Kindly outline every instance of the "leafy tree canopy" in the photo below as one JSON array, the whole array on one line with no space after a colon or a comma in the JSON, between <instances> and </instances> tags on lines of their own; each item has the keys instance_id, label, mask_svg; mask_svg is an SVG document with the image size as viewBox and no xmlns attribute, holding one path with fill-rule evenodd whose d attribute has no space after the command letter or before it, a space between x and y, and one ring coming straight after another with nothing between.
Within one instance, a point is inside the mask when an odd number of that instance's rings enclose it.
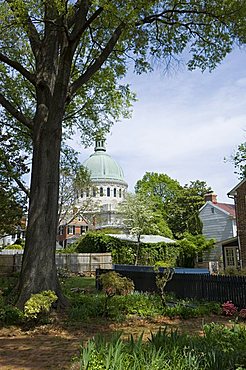
<instances>
[{"instance_id":1,"label":"leafy tree canopy","mask_svg":"<svg viewBox=\"0 0 246 370\"><path fill-rule=\"evenodd\" d=\"M199 210L205 202L204 195L212 190L206 183L207 182L197 180L181 186L177 180L173 180L169 176L165 174L151 173L147 172L143 177L143 179L138 181L135 188L136 192L142 196L151 200L153 206L153 210L157 210L169 227L176 238L182 238L183 232L189 232L194 235L201 234L202 230L201 222L198 216L198 212Z\"/></svg>"}]
</instances>

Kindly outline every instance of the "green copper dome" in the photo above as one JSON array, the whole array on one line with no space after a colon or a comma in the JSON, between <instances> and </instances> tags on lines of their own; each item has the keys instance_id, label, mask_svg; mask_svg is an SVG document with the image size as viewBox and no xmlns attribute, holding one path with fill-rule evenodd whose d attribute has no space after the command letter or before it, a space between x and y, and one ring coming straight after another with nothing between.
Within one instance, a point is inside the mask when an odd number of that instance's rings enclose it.
<instances>
[{"instance_id":1,"label":"green copper dome","mask_svg":"<svg viewBox=\"0 0 246 370\"><path fill-rule=\"evenodd\" d=\"M118 182L122 184L127 185L124 179L124 175L122 170L115 160L111 158L111 156L106 153L106 150L104 140L97 140L96 142L95 151L88 159L84 161L83 165L90 171L92 181L104 181L102 182L109 181Z\"/></svg>"}]
</instances>

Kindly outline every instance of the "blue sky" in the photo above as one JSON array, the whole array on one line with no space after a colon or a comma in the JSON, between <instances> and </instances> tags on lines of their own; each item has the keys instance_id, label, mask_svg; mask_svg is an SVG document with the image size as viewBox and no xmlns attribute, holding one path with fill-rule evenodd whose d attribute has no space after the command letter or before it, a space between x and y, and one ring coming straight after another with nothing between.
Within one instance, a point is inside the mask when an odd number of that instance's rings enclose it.
<instances>
[{"instance_id":1,"label":"blue sky","mask_svg":"<svg viewBox=\"0 0 246 370\"><path fill-rule=\"evenodd\" d=\"M236 49L212 73L206 72L202 73L198 70L190 72L183 66L174 72L165 75L160 68L153 73L140 76L129 74L127 81L131 86L132 90L136 92L138 101L134 104L132 118L115 124L107 138L107 151L122 167L131 192L137 180L142 178L146 171L153 172L166 173L172 178L176 179L183 185L193 180L203 180L207 182L218 196L218 201L225 202L231 202L226 195L238 182L232 163L224 162L224 157L229 157L237 147L237 145L245 141L246 133L246 51ZM86 149L76 147L81 151L80 160L85 160L93 151L93 147Z\"/></svg>"}]
</instances>

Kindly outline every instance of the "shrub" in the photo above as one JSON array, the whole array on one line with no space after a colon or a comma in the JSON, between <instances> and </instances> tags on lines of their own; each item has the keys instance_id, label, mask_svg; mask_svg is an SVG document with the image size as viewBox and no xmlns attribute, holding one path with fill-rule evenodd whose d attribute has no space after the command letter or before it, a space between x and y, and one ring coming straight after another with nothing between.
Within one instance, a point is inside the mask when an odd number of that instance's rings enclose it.
<instances>
[{"instance_id":1,"label":"shrub","mask_svg":"<svg viewBox=\"0 0 246 370\"><path fill-rule=\"evenodd\" d=\"M31 295L30 299L27 300L24 307L24 316L29 320L42 318L44 316L48 314L51 308L52 304L56 301L58 297L56 295L53 291L47 290L49 291L42 291L41 293L33 294Z\"/></svg>"},{"instance_id":2,"label":"shrub","mask_svg":"<svg viewBox=\"0 0 246 370\"><path fill-rule=\"evenodd\" d=\"M125 277L123 277L119 274L114 271L111 272L103 274L99 277L99 280L102 285L102 289L108 297L109 296L114 296L115 294L122 295L126 295L130 293L134 290L134 285L133 281Z\"/></svg>"},{"instance_id":3,"label":"shrub","mask_svg":"<svg viewBox=\"0 0 246 370\"><path fill-rule=\"evenodd\" d=\"M103 274L99 277L99 281L102 285L102 289L106 296L105 303L104 312L105 316L109 316L109 299L113 297L115 295L126 295L130 293L134 290L134 283L129 279L125 277L123 277L119 274L114 271L111 272Z\"/></svg>"},{"instance_id":4,"label":"shrub","mask_svg":"<svg viewBox=\"0 0 246 370\"><path fill-rule=\"evenodd\" d=\"M76 251L79 253L100 253L111 252L112 258L114 264L134 264L136 250L136 246L134 243L127 241L118 239L108 235L103 233L105 232L91 231L86 233L86 235L80 238L76 243ZM148 265L155 265L156 262L160 260L166 261L170 255L175 255L175 260L177 256L179 251L176 243L171 245L166 243L157 243L155 244L145 244L141 245L140 252L138 260L139 264Z\"/></svg>"},{"instance_id":5,"label":"shrub","mask_svg":"<svg viewBox=\"0 0 246 370\"><path fill-rule=\"evenodd\" d=\"M238 315L239 317L240 318L244 320L246 319L246 309L244 308L242 309L241 309Z\"/></svg>"},{"instance_id":6,"label":"shrub","mask_svg":"<svg viewBox=\"0 0 246 370\"><path fill-rule=\"evenodd\" d=\"M23 249L22 245L16 244L11 244L13 245L8 245L3 249L14 250L22 250Z\"/></svg>"},{"instance_id":7,"label":"shrub","mask_svg":"<svg viewBox=\"0 0 246 370\"><path fill-rule=\"evenodd\" d=\"M231 302L233 301L228 301L223 304L222 305L222 313L226 315L227 316L233 316L235 315L237 311L237 307Z\"/></svg>"},{"instance_id":8,"label":"shrub","mask_svg":"<svg viewBox=\"0 0 246 370\"><path fill-rule=\"evenodd\" d=\"M16 307L11 305L6 305L0 308L0 324L4 325L9 325L20 324L23 320L24 317L23 312Z\"/></svg>"}]
</instances>

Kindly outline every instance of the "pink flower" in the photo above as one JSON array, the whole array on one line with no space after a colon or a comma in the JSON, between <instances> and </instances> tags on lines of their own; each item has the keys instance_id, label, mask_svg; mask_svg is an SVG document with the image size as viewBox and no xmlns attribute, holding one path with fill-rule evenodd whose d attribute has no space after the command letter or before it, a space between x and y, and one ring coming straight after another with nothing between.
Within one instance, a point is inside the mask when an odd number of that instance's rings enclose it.
<instances>
[{"instance_id":1,"label":"pink flower","mask_svg":"<svg viewBox=\"0 0 246 370\"><path fill-rule=\"evenodd\" d=\"M237 311L237 307L231 302L233 301L228 301L223 304L222 305L222 312L227 316L233 316Z\"/></svg>"}]
</instances>

